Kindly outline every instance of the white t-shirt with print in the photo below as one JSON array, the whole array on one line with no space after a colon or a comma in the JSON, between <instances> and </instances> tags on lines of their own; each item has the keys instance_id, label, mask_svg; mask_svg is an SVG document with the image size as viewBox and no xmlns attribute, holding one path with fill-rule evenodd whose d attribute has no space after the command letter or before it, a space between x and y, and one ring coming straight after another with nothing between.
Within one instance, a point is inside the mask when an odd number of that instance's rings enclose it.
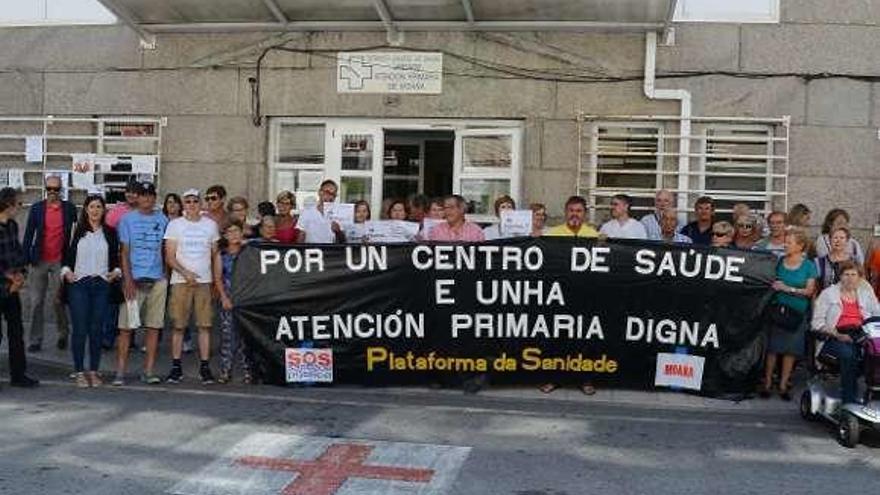
<instances>
[{"instance_id":1,"label":"white t-shirt with print","mask_svg":"<svg viewBox=\"0 0 880 495\"><path fill-rule=\"evenodd\" d=\"M183 217L176 218L169 223L165 233L164 240L175 240L177 244L176 255L177 261L187 269L196 274L198 283L212 283L212 248L219 239L219 232L217 224L210 218L203 216L197 221L191 221ZM175 270L172 273L170 283L175 284L187 283L183 276Z\"/></svg>"}]
</instances>

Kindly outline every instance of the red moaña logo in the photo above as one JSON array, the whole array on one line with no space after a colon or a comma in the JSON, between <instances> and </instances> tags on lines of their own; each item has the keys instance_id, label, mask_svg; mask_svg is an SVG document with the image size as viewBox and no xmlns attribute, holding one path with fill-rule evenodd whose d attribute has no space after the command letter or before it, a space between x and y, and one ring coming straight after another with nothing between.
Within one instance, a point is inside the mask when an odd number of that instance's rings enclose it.
<instances>
[{"instance_id":1,"label":"red moa\u00f1a logo","mask_svg":"<svg viewBox=\"0 0 880 495\"><path fill-rule=\"evenodd\" d=\"M694 369L692 366L681 364L666 364L664 368L664 373L667 375L690 378L693 378L694 374Z\"/></svg>"}]
</instances>

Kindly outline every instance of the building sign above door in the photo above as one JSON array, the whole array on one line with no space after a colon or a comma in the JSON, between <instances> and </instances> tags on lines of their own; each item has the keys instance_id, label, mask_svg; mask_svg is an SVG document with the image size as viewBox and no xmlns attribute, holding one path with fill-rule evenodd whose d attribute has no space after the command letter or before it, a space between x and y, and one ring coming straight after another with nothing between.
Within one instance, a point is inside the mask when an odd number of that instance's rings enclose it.
<instances>
[{"instance_id":1,"label":"building sign above door","mask_svg":"<svg viewBox=\"0 0 880 495\"><path fill-rule=\"evenodd\" d=\"M337 93L399 93L422 94L440 94L442 90L443 53L429 52L339 52L337 56Z\"/></svg>"}]
</instances>

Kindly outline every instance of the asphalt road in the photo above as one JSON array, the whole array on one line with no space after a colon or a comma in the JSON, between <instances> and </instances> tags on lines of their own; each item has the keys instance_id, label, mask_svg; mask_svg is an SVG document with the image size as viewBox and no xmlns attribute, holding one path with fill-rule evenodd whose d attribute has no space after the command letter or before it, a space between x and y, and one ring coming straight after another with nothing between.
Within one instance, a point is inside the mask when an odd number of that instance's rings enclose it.
<instances>
[{"instance_id":1,"label":"asphalt road","mask_svg":"<svg viewBox=\"0 0 880 495\"><path fill-rule=\"evenodd\" d=\"M377 451L404 441L402 452L422 452L409 444L455 446L461 464L435 468L438 480L442 470L449 483L433 491L420 490L421 483L395 482L392 488L349 481L335 488L322 485L327 493L425 493L550 495L600 493L624 494L743 493L874 493L880 479L880 440L876 434L853 450L838 446L828 425L801 421L794 405L774 400L733 403L672 394L602 391L591 399L567 390L545 397L533 390L496 390L470 397L457 391L419 389L295 388L193 385L75 390L61 368L35 367L45 383L35 390L12 389L4 383L0 392L0 494L115 494L210 493L279 493L295 474L276 471L248 481L247 489L204 488L207 477L228 465L220 461L238 444L292 438L298 441L374 443ZM302 491L288 487L289 493L320 493L314 489Z\"/></svg>"}]
</instances>

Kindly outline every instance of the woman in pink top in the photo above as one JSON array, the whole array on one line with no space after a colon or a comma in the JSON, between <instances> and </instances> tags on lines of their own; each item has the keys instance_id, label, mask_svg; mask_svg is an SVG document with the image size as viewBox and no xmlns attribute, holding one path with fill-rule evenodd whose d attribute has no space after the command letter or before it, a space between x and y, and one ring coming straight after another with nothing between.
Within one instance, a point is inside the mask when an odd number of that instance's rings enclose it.
<instances>
[{"instance_id":1,"label":"woman in pink top","mask_svg":"<svg viewBox=\"0 0 880 495\"><path fill-rule=\"evenodd\" d=\"M880 316L880 306L870 285L865 282L861 274L861 267L852 260L847 260L840 263L840 281L824 290L817 299L814 307L811 325L813 331L825 336L821 352L837 357L841 372L841 398L844 403L858 403L858 379L860 362L857 344L853 342L852 331L860 328L864 320L873 316Z\"/></svg>"},{"instance_id":2,"label":"woman in pink top","mask_svg":"<svg viewBox=\"0 0 880 495\"><path fill-rule=\"evenodd\" d=\"M138 197L135 189L138 184L137 180L130 180L126 186L125 195L125 201L116 203L116 204L108 209L105 218L105 223L110 227L115 229L123 216L130 211L136 208L136 204Z\"/></svg>"},{"instance_id":3,"label":"woman in pink top","mask_svg":"<svg viewBox=\"0 0 880 495\"><path fill-rule=\"evenodd\" d=\"M292 192L285 190L278 194L276 201L277 210L276 225L276 238L279 242L289 244L302 242L304 235L301 230L296 227L297 219L293 216L292 212L295 202L295 197Z\"/></svg>"}]
</instances>

